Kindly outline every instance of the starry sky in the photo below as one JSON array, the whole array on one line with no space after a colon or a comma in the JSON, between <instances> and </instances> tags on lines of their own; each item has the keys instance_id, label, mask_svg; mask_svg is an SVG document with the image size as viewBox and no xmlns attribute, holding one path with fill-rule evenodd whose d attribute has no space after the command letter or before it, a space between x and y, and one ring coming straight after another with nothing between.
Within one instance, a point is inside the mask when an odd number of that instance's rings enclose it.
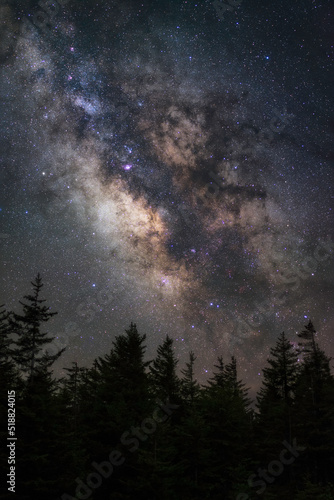
<instances>
[{"instance_id":1,"label":"starry sky","mask_svg":"<svg viewBox=\"0 0 334 500\"><path fill-rule=\"evenodd\" d=\"M102 1L80 0L36 1L2 0L0 7L0 120L1 201L0 205L1 303L18 312L18 300L30 291L30 282L39 271L44 281L43 296L58 315L48 323L49 333L56 336L54 352L65 346L67 350L55 367L58 374L73 361L88 367L94 358L110 351L112 340L133 322L147 335L148 355L151 359L167 334L171 335L182 368L190 350L196 352L196 374L203 383L211 374L217 356L237 356L240 376L251 386L257 386L269 349L283 330L292 340L311 317L316 327L320 345L333 356L334 311L333 222L333 24L334 7L329 0L265 1L248 0L212 1Z\"/></svg>"}]
</instances>

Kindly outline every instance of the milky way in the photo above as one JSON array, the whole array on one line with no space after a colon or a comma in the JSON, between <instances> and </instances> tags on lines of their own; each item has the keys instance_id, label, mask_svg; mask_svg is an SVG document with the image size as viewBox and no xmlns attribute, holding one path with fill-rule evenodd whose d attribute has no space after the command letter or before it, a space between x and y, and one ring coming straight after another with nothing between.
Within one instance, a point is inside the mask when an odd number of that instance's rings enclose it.
<instances>
[{"instance_id":1,"label":"milky way","mask_svg":"<svg viewBox=\"0 0 334 500\"><path fill-rule=\"evenodd\" d=\"M330 3L305 2L305 8L286 5L260 7L244 1L221 17L210 2L147 3L143 6L132 2L62 2L21 5L13 0L0 6L1 129L2 197L1 207L2 303L17 310L18 299L29 291L29 282L39 271L43 276L47 301L59 314L50 325L50 332L58 338L54 348L68 347L57 369L75 360L84 365L110 350L112 339L134 321L146 336L151 357L167 333L172 336L182 366L190 350L195 351L198 377L205 381L217 356L238 355L240 374L252 384L278 334L284 330L292 338L310 317L319 331L320 342L330 354L334 319L333 311L332 176L330 73L333 48L330 44Z\"/></svg>"}]
</instances>

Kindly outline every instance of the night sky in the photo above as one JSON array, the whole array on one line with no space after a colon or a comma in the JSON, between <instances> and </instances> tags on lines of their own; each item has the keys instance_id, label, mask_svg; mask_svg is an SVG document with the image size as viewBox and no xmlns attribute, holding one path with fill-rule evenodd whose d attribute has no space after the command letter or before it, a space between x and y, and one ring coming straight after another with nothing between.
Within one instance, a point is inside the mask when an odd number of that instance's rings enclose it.
<instances>
[{"instance_id":1,"label":"night sky","mask_svg":"<svg viewBox=\"0 0 334 500\"><path fill-rule=\"evenodd\" d=\"M68 348L56 365L57 375L73 361L89 367L95 357L109 353L114 338L135 322L140 334L147 334L148 358L152 358L167 334L171 335L182 368L190 350L195 351L197 376L202 383L210 376L218 354L228 361L232 353L237 356L240 377L250 385L257 385L270 348L283 330L292 341L310 318L316 326L320 346L333 355L334 312L333 221L333 6L329 0L268 1L173 1L163 2L64 0L58 2L2 0L0 8L1 228L1 303L19 313L19 300L31 290L30 282L39 271L44 281L43 296L58 315L48 323L48 331L58 339L53 349Z\"/></svg>"}]
</instances>

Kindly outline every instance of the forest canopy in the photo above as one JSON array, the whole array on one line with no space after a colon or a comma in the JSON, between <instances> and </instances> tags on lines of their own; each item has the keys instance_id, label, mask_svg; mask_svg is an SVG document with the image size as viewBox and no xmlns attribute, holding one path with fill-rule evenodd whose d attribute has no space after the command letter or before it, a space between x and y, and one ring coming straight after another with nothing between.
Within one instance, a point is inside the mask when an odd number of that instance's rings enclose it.
<instances>
[{"instance_id":1,"label":"forest canopy","mask_svg":"<svg viewBox=\"0 0 334 500\"><path fill-rule=\"evenodd\" d=\"M76 362L65 368L66 376L56 379L51 368L64 351L50 355L47 348L55 340L47 333L47 323L54 315L43 296L42 278L38 275L32 283L33 291L20 301L21 314L9 311L2 305L0 314L1 436L8 439L8 394L15 394L15 419L16 455L13 465L16 479L15 492L17 500L134 499L167 500L226 499L245 500L255 498L301 500L315 498L325 500L334 499L334 487L331 482L334 465L334 379L331 372L330 359L318 345L315 325L310 321L300 330L297 347L282 331L268 354L267 364L263 369L263 380L255 401L250 401L248 388L238 375L238 359L219 355L213 369L213 375L203 386L195 378L196 353L190 351L188 362L180 369L173 339L169 334L158 348L154 360L146 361L146 337L131 320L128 329L115 337L110 352L96 358L91 367L78 366ZM2 476L8 475L8 449L2 447L0 456ZM2 488L0 498L11 498L10 479Z\"/></svg>"}]
</instances>

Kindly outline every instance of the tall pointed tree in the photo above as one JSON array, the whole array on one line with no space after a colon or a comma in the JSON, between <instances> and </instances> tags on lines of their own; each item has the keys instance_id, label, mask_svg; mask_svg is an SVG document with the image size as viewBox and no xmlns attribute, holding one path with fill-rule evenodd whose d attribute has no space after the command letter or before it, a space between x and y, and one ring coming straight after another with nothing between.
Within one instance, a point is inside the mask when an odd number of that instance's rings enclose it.
<instances>
[{"instance_id":1,"label":"tall pointed tree","mask_svg":"<svg viewBox=\"0 0 334 500\"><path fill-rule=\"evenodd\" d=\"M17 486L18 496L28 493L32 498L44 498L48 493L50 497L57 494L59 485L55 478L57 474L57 456L59 463L61 455L59 447L59 414L55 394L58 384L53 378L50 368L63 351L55 355L49 354L46 349L54 339L44 331L44 326L56 313L51 311L45 304L46 300L41 298L42 280L39 274L32 283L33 292L24 297L24 301L19 301L23 309L22 314L12 313L9 318L10 333L17 335L12 352L17 366L25 376L22 389L18 395L16 417L17 431L20 435L20 455L17 461L17 467L20 472L20 482Z\"/></svg>"},{"instance_id":2,"label":"tall pointed tree","mask_svg":"<svg viewBox=\"0 0 334 500\"><path fill-rule=\"evenodd\" d=\"M15 420L15 415L12 409L10 410L13 414L8 415L8 391L15 391L17 388L18 374L11 356L11 344L12 342L8 335L10 331L8 322L9 314L4 308L4 306L0 306L0 441L5 443L8 436L8 427L10 424L12 419ZM8 464L8 455L6 446L2 446L0 452L0 470L3 471L7 470ZM6 493L8 493L7 486L5 490L5 481L3 481L3 489L1 484L0 487L0 498L5 498ZM2 476L5 477L5 472ZM8 419L10 417L10 422Z\"/></svg>"},{"instance_id":3,"label":"tall pointed tree","mask_svg":"<svg viewBox=\"0 0 334 500\"><path fill-rule=\"evenodd\" d=\"M194 370L194 366L196 358L192 350L185 368L181 370L182 377L181 380L182 409L178 410L181 418L178 422L173 434L175 451L174 453L173 462L176 466L176 470L172 473L175 490L179 492L180 497L184 498L193 497L191 498L203 497L206 485L203 476L208 464L208 459L210 455L207 449L207 434L205 422L202 416L201 407L201 389L199 384L195 378Z\"/></svg>"},{"instance_id":4,"label":"tall pointed tree","mask_svg":"<svg viewBox=\"0 0 334 500\"><path fill-rule=\"evenodd\" d=\"M268 360L268 367L263 368L263 384L258 397L259 408L267 403L271 404L277 401L283 401L290 406L294 400L297 378L299 373L298 354L294 349L293 345L287 338L283 331L279 336L275 346L270 349L270 356Z\"/></svg>"},{"instance_id":5,"label":"tall pointed tree","mask_svg":"<svg viewBox=\"0 0 334 500\"><path fill-rule=\"evenodd\" d=\"M62 388L60 393L68 411L69 419L66 424L70 427L72 431L76 434L77 430L77 425L78 417L80 409L80 387L83 382L86 371L86 369L78 366L77 362L72 362L72 367L68 368L65 367L64 369L67 373L68 377L61 380L62 384Z\"/></svg>"},{"instance_id":6,"label":"tall pointed tree","mask_svg":"<svg viewBox=\"0 0 334 500\"><path fill-rule=\"evenodd\" d=\"M217 363L217 364L213 367L217 369L216 373L215 371L212 378L210 378L208 382L211 387L219 386L220 388L224 387L225 381L224 365L223 358L222 356L218 356Z\"/></svg>"},{"instance_id":7,"label":"tall pointed tree","mask_svg":"<svg viewBox=\"0 0 334 500\"><path fill-rule=\"evenodd\" d=\"M136 324L131 322L129 329L125 330L125 334L116 336L111 352L102 361L102 374L104 369L112 382L115 391L122 395L127 404L133 405L133 403L143 401L147 394L148 389L147 368L150 362L144 360L146 348L145 342L147 338L145 334L142 335L138 332Z\"/></svg>"},{"instance_id":8,"label":"tall pointed tree","mask_svg":"<svg viewBox=\"0 0 334 500\"><path fill-rule=\"evenodd\" d=\"M317 408L323 384L331 378L330 367L330 360L320 348L316 340L316 331L311 320L300 333L296 334L301 342L298 343L299 347L299 354L303 357L304 375L308 380L310 385L313 404L315 408Z\"/></svg>"},{"instance_id":9,"label":"tall pointed tree","mask_svg":"<svg viewBox=\"0 0 334 500\"><path fill-rule=\"evenodd\" d=\"M140 335L135 324L131 323L130 328L125 330L125 334L118 335L113 342L110 353L95 360L93 368L88 373L84 390L86 396L83 402L84 408L88 405L93 408L91 414L95 413L96 427L94 431L100 438L100 449L111 445L103 442L120 435L124 429L141 421L149 412L148 395L149 391L147 369L149 362L144 360L146 335Z\"/></svg>"},{"instance_id":10,"label":"tall pointed tree","mask_svg":"<svg viewBox=\"0 0 334 500\"><path fill-rule=\"evenodd\" d=\"M200 393L200 386L195 378L194 371L194 365L196 358L192 350L189 354L189 362L186 363L186 368L180 371L183 376L181 380L181 392L184 399L187 403L193 404L198 397Z\"/></svg>"},{"instance_id":11,"label":"tall pointed tree","mask_svg":"<svg viewBox=\"0 0 334 500\"><path fill-rule=\"evenodd\" d=\"M216 365L214 365L217 371L213 373L213 377L209 379L207 389L210 391L214 391L218 394L224 395L224 397L228 395L231 396L240 397L243 401L245 407L249 405L248 391L245 387L245 384L238 380L237 371L237 363L236 358L232 355L230 364L224 364L222 356L218 356Z\"/></svg>"},{"instance_id":12,"label":"tall pointed tree","mask_svg":"<svg viewBox=\"0 0 334 500\"><path fill-rule=\"evenodd\" d=\"M50 312L50 308L45 305L46 300L41 298L41 291L43 286L41 276L37 274L35 281L31 283L33 288L33 293L25 296L26 302L20 302L23 308L23 314L13 313L10 323L12 332L18 335L16 346L13 350L13 356L16 362L22 371L27 374L29 383L33 383L35 377L38 372L50 367L60 356L64 352L65 348L53 355L49 354L45 347L51 343L55 337L49 337L47 332L42 331L43 325L58 313Z\"/></svg>"},{"instance_id":13,"label":"tall pointed tree","mask_svg":"<svg viewBox=\"0 0 334 500\"><path fill-rule=\"evenodd\" d=\"M150 439L146 439L139 449L139 455L141 463L141 468L137 468L136 483L133 484L133 489L131 498L138 497L138 491L146 492L139 498L154 498L161 495L157 491L161 492L163 489L166 499L170 492L168 484L173 481L175 477L176 462L176 449L175 445L176 439L175 430L176 422L180 417L180 410L173 411L171 415L164 416L162 421L157 425L155 430ZM150 393L149 398L153 406L151 411L160 407L169 402L173 405L177 405L181 402L180 391L180 380L176 373L176 369L178 362L175 355L173 347L173 339L167 336L163 343L158 347L156 357L152 362L149 368L149 373ZM147 473L150 478L150 488L147 483L138 489L138 485L142 483L142 479ZM164 484L163 488L160 486Z\"/></svg>"},{"instance_id":14,"label":"tall pointed tree","mask_svg":"<svg viewBox=\"0 0 334 500\"><path fill-rule=\"evenodd\" d=\"M255 431L258 436L255 448L259 460L269 462L274 459L280 451L282 445L282 441L286 440L290 443L295 436L295 428L291 406L293 405L296 395L296 385L299 372L298 354L293 345L288 339L283 331L278 337L276 344L270 350L270 355L267 361L268 365L262 370L263 376L263 382L257 397L257 406L259 413L256 420ZM288 469L291 473L292 468Z\"/></svg>"},{"instance_id":15,"label":"tall pointed tree","mask_svg":"<svg viewBox=\"0 0 334 500\"><path fill-rule=\"evenodd\" d=\"M334 447L334 378L330 371L330 359L319 346L317 340L317 334L313 324L310 320L303 330L297 335L299 339L300 354L303 360L301 372L298 381L296 393L296 412L298 424L297 429L299 439L307 448L308 457L304 456L300 462L300 467L309 473L312 482L329 481L334 467L334 460L332 451Z\"/></svg>"},{"instance_id":16,"label":"tall pointed tree","mask_svg":"<svg viewBox=\"0 0 334 500\"><path fill-rule=\"evenodd\" d=\"M60 477L64 485L63 491L70 490L73 484L73 477L82 477L86 473L85 466L87 440L87 436L85 432L88 429L82 425L82 421L87 417L83 414L84 409L82 398L82 390L85 383L87 369L78 366L77 362L72 362L72 367L63 369L67 372L67 377L60 380L61 387L57 393L55 398L57 413L56 425L58 426L58 444L62 453L61 460L57 462L57 477ZM89 411L92 412L92 407ZM89 406L88 404L85 409Z\"/></svg>"},{"instance_id":17,"label":"tall pointed tree","mask_svg":"<svg viewBox=\"0 0 334 500\"><path fill-rule=\"evenodd\" d=\"M250 402L248 395L248 391L244 383L240 380L238 380L237 369L237 362L236 358L232 355L230 364L225 365L223 373L225 389L232 397L238 397L242 401L245 408L249 406Z\"/></svg>"},{"instance_id":18,"label":"tall pointed tree","mask_svg":"<svg viewBox=\"0 0 334 500\"><path fill-rule=\"evenodd\" d=\"M3 396L8 392L6 391L10 389L14 389L17 373L12 357L12 351L11 347L13 343L9 336L10 332L10 328L9 323L10 314L5 310L3 304L0 307L0 380L1 382L0 387L1 393ZM6 398L4 397L0 400L5 402Z\"/></svg>"},{"instance_id":19,"label":"tall pointed tree","mask_svg":"<svg viewBox=\"0 0 334 500\"><path fill-rule=\"evenodd\" d=\"M232 356L230 364L225 365L221 356L215 366L216 371L204 391L201 403L204 421L208 423L206 441L206 445L209 449L211 455L207 461L207 468L206 475L209 480L212 498L227 497L235 477L241 471L240 467L244 468L242 474L247 483L247 469L246 464L247 444L250 440L251 430L251 416L249 410L249 401L246 390L242 381L238 380L236 359Z\"/></svg>"},{"instance_id":20,"label":"tall pointed tree","mask_svg":"<svg viewBox=\"0 0 334 500\"><path fill-rule=\"evenodd\" d=\"M306 355L310 355L315 353L317 349L317 345L315 337L316 333L316 331L313 324L311 320L309 320L309 322L300 333L297 333L298 338L302 341L298 343L298 344L300 348L300 353L305 353Z\"/></svg>"},{"instance_id":21,"label":"tall pointed tree","mask_svg":"<svg viewBox=\"0 0 334 500\"><path fill-rule=\"evenodd\" d=\"M176 403L180 400L180 380L176 372L178 361L176 358L173 347L173 339L167 335L162 345L159 346L157 350L157 355L150 367L150 378L155 396L165 401L166 400Z\"/></svg>"},{"instance_id":22,"label":"tall pointed tree","mask_svg":"<svg viewBox=\"0 0 334 500\"><path fill-rule=\"evenodd\" d=\"M81 411L80 426L86 436L85 442L89 455L87 463L105 461L111 450L117 450L126 458L125 463L121 468L115 468L112 477L106 479L101 486L96 494L97 499L109 498L110 494L119 498L128 498L125 494L135 494L132 489L138 483L138 449L142 450L149 439L149 435L142 431L140 425L149 418L153 411L153 403L149 397L149 387L147 369L149 362L145 360L146 344L146 335L139 333L135 323L131 323L129 328L122 334L115 337L109 354L95 360L93 368L84 376L85 386L82 391Z\"/></svg>"}]
</instances>

